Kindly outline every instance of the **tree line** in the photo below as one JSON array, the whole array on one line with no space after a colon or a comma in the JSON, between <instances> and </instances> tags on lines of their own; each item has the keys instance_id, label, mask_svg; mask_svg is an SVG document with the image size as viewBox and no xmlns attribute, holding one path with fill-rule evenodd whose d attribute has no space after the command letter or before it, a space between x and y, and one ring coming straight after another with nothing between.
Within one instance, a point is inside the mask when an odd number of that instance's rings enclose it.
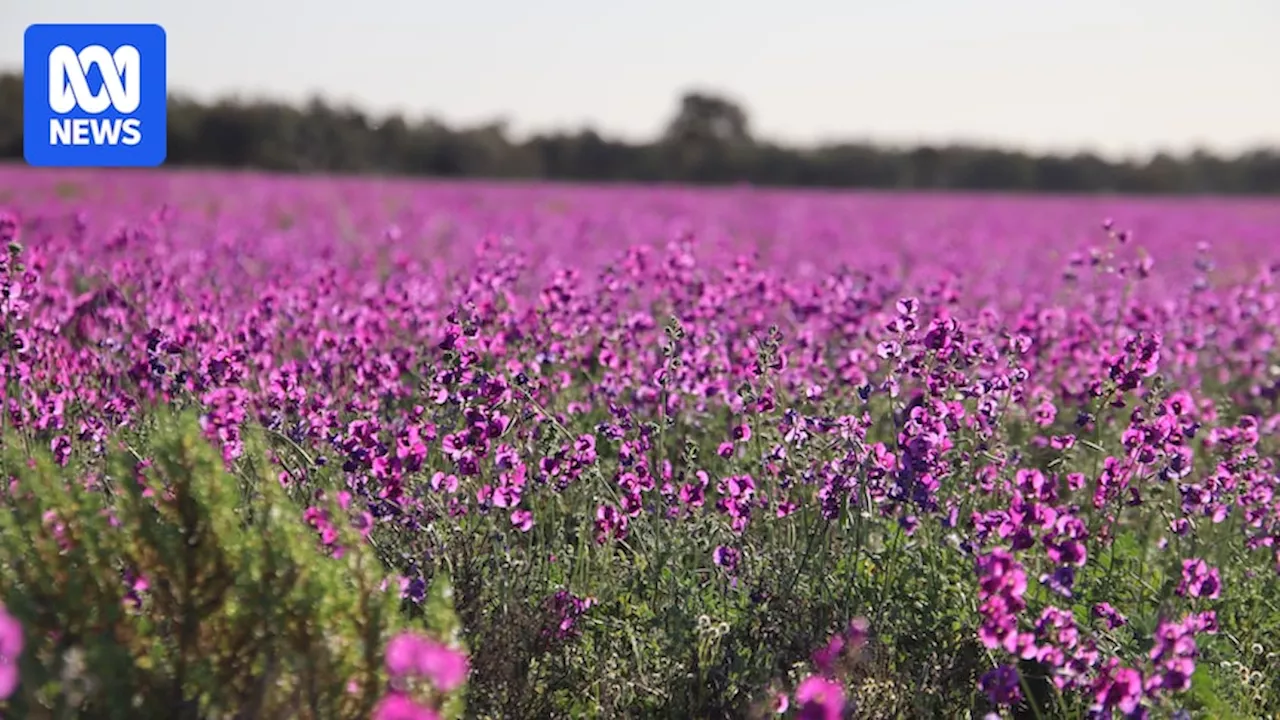
<instances>
[{"instance_id":1,"label":"tree line","mask_svg":"<svg viewBox=\"0 0 1280 720\"><path fill-rule=\"evenodd\" d=\"M634 143L608 138L591 129L535 135L517 141L500 120L471 127L452 127L433 119L407 119L399 114L376 118L354 107L314 99L302 106L269 101L226 99L206 104L175 93L168 102L168 165L263 169L284 172L326 172L524 179L706 183L746 182L766 186L1061 192L1280 194L1280 148L1262 148L1226 158L1200 151L1181 156L1161 152L1146 160L1109 160L1090 153L1067 155L1039 154L964 145L895 148L862 143L833 143L801 148L784 146L753 136L747 112L735 102L711 93L689 92L682 95L664 132L652 142ZM0 73L0 159L22 159L22 76Z\"/></svg>"}]
</instances>

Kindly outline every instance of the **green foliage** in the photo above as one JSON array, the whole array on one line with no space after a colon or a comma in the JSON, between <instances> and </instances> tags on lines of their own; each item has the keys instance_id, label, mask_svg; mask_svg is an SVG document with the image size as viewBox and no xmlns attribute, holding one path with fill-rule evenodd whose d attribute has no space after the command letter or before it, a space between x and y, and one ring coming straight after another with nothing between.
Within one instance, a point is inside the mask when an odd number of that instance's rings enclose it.
<instances>
[{"instance_id":1,"label":"green foliage","mask_svg":"<svg viewBox=\"0 0 1280 720\"><path fill-rule=\"evenodd\" d=\"M449 646L465 652L466 648L462 633L462 626L454 607L453 588L447 569L442 569L437 572L429 589L424 605L424 624L430 635L446 642ZM440 709L440 716L446 720L455 720L464 716L466 707L464 693L455 692L444 696Z\"/></svg>"},{"instance_id":2,"label":"green foliage","mask_svg":"<svg viewBox=\"0 0 1280 720\"><path fill-rule=\"evenodd\" d=\"M3 469L12 480L0 518L0 596L25 627L28 646L21 659L22 686L10 704L17 717L168 718L366 718L383 690L382 647L399 620L397 595L387 591L377 562L355 542L340 560L325 555L276 481L265 474L235 476L225 470L220 455L203 439L193 416L157 416L146 450L153 461L143 463L127 448L116 452L102 478L71 478L43 452L30 458L17 437L7 438ZM147 589L136 592L131 578L145 578Z\"/></svg>"}]
</instances>

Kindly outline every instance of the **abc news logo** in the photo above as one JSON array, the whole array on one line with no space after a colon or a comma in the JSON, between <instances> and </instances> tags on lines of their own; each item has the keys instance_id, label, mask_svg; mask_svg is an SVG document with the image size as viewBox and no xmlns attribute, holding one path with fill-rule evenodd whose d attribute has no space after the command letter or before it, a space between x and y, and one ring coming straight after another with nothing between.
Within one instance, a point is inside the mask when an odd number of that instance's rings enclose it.
<instances>
[{"instance_id":1,"label":"abc news logo","mask_svg":"<svg viewBox=\"0 0 1280 720\"><path fill-rule=\"evenodd\" d=\"M99 115L110 108L123 115L134 113L141 103L141 59L138 49L131 45L122 45L112 53L101 45L90 45L77 52L68 45L58 45L49 54L49 107L55 114L66 115L77 110L88 115ZM49 119L50 145L118 145L134 146L142 142L142 122L137 118L55 117ZM101 88L95 93L91 90L88 79L89 70L96 67L102 78Z\"/></svg>"},{"instance_id":2,"label":"abc news logo","mask_svg":"<svg viewBox=\"0 0 1280 720\"><path fill-rule=\"evenodd\" d=\"M44 167L155 167L162 164L167 153L167 37L164 28L155 24L33 24L25 30L23 45L23 155L30 165Z\"/></svg>"}]
</instances>

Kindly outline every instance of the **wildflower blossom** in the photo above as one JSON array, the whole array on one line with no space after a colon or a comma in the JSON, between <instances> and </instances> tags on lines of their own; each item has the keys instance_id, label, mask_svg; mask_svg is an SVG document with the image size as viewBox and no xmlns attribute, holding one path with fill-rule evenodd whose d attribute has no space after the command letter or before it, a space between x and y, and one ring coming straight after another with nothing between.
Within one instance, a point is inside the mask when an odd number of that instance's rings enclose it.
<instances>
[{"instance_id":1,"label":"wildflower blossom","mask_svg":"<svg viewBox=\"0 0 1280 720\"><path fill-rule=\"evenodd\" d=\"M24 649L25 643L22 625L5 609L0 606L0 699L5 699L13 695L20 682L18 661Z\"/></svg>"}]
</instances>

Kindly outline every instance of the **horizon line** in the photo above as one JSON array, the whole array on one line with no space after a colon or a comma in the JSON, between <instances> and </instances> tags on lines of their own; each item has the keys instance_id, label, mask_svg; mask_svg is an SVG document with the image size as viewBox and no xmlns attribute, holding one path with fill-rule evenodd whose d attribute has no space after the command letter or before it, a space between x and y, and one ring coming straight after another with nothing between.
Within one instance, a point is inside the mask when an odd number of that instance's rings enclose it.
<instances>
[{"instance_id":1,"label":"horizon line","mask_svg":"<svg viewBox=\"0 0 1280 720\"><path fill-rule=\"evenodd\" d=\"M290 99L280 94L249 90L202 92L170 87L166 89L168 99L195 103L206 107L226 102L286 106L305 112L306 104L318 102L334 109L354 111L365 116L375 127L392 118L399 118L407 123L436 122L454 132L472 130L496 125L503 126L504 136L513 143L522 144L539 137L569 136L592 132L605 141L628 145L653 145L661 142L662 130L643 137L636 137L587 122L572 126L515 130L509 127L516 119L505 113L497 113L488 119L469 122L445 119L438 112L397 109L374 110L366 103L318 90L307 91L303 97ZM900 140L878 139L865 135L817 138L807 143L781 140L752 133L753 144L771 146L795 152L814 151L844 146L873 148L879 151L904 154L923 149L950 150L962 149L1024 155L1033 158L1077 158L1091 156L1109 164L1142 165L1162 156L1184 161L1202 153L1211 158L1229 161L1260 153L1280 153L1280 142L1262 140L1242 146L1236 151L1218 150L1198 143L1183 151L1162 148L1141 152L1120 153L1085 147L1058 147L1038 149L1023 144L992 139L955 137L945 140ZM743 109L750 118L751 108L733 93L690 84L674 93L675 105L686 95L695 93L723 98ZM25 77L22 68L0 68L0 76Z\"/></svg>"}]
</instances>

